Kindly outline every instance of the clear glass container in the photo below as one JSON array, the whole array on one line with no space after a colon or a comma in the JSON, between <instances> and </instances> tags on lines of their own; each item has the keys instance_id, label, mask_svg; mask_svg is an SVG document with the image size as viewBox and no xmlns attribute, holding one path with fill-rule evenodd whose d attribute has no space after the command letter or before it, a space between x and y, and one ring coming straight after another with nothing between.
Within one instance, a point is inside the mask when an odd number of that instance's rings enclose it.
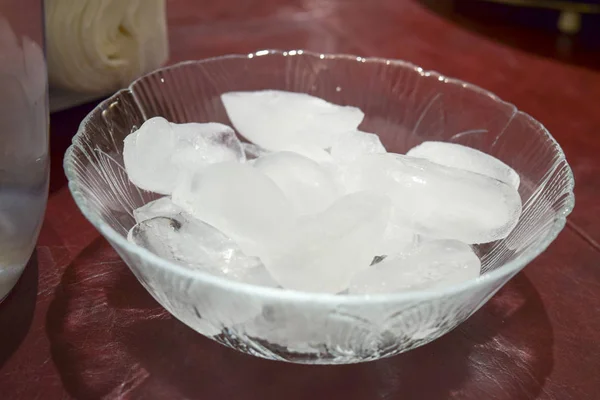
<instances>
[{"instance_id":1,"label":"clear glass container","mask_svg":"<svg viewBox=\"0 0 600 400\"><path fill-rule=\"evenodd\" d=\"M44 213L48 190L49 169L48 146L48 106L47 73L44 50L43 0L0 0L0 302L9 293L22 273L34 249Z\"/></svg>"},{"instance_id":2,"label":"clear glass container","mask_svg":"<svg viewBox=\"0 0 600 400\"><path fill-rule=\"evenodd\" d=\"M491 93L468 83L428 71L403 61L340 55L318 54L300 50L286 52L265 50L246 55L233 55L182 63L158 70L141 78L98 105L84 120L65 158L65 169L73 197L83 213L116 250L149 293L174 316L198 332L220 343L249 354L275 360L312 364L346 364L373 360L398 354L425 344L449 332L469 317L556 238L574 205L573 175L560 146L539 122ZM523 211L518 224L508 237L501 241L475 246L482 265L482 277L445 288L371 295L310 293L263 287L232 281L162 259L127 240L126 235L134 224L132 210L156 199L159 195L138 189L130 182L123 166L123 139L147 119L160 115L174 122L218 122L231 125L219 96L225 92L276 89L312 94L336 104L357 106L366 114L360 129L367 132L377 132L388 151L402 153L427 140L443 141L469 146L494 156L514 168L520 175L519 193L523 202Z\"/></svg>"}]
</instances>

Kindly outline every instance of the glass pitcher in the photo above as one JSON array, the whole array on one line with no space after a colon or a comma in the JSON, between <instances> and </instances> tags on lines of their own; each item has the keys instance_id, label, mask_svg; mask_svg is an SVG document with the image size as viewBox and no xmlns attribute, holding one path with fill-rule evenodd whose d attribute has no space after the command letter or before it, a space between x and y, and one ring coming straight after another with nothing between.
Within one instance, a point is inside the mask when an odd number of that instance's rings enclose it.
<instances>
[{"instance_id":1,"label":"glass pitcher","mask_svg":"<svg viewBox=\"0 0 600 400\"><path fill-rule=\"evenodd\" d=\"M47 74L44 50L43 0L0 0L0 302L8 294L22 273L34 249L45 209L48 190L49 169L48 146L48 103Z\"/></svg>"}]
</instances>

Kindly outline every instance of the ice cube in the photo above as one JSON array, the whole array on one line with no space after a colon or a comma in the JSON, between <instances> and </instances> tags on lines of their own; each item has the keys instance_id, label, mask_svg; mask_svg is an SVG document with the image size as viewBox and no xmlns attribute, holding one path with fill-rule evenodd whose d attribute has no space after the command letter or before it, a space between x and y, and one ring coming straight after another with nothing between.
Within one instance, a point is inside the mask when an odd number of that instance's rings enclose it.
<instances>
[{"instance_id":1,"label":"ice cube","mask_svg":"<svg viewBox=\"0 0 600 400\"><path fill-rule=\"evenodd\" d=\"M334 159L329 152L319 147L308 145L295 145L291 144L289 145L285 145L278 151L288 151L297 153L318 163L334 163ZM272 152L254 144L246 143L242 143L248 160L253 160Z\"/></svg>"},{"instance_id":2,"label":"ice cube","mask_svg":"<svg viewBox=\"0 0 600 400\"><path fill-rule=\"evenodd\" d=\"M274 181L288 198L292 205L297 215L311 214L322 211L331 205L337 196L337 187L328 171L312 160L294 152L284 151L271 153L256 160L253 166Z\"/></svg>"},{"instance_id":3,"label":"ice cube","mask_svg":"<svg viewBox=\"0 0 600 400\"><path fill-rule=\"evenodd\" d=\"M447 166L470 171L491 177L506 183L517 190L520 183L520 178L516 171L498 159L492 156L475 149L462 145L451 143L431 141L427 141L408 151L406 155L414 157L423 158L436 163Z\"/></svg>"},{"instance_id":4,"label":"ice cube","mask_svg":"<svg viewBox=\"0 0 600 400\"><path fill-rule=\"evenodd\" d=\"M508 185L490 177L464 170L444 166L422 159L393 154L365 155L344 169L342 181L348 192L363 190L371 190L389 195L394 205L394 212L397 217L405 222L405 226L425 236L441 239L456 239L470 244L491 242L506 237L517 223L521 212L521 200L517 191Z\"/></svg>"},{"instance_id":5,"label":"ice cube","mask_svg":"<svg viewBox=\"0 0 600 400\"><path fill-rule=\"evenodd\" d=\"M163 194L171 194L176 183L183 173L213 163L231 160L244 161L245 157L242 147L233 130L226 125L215 123L205 123L173 124L160 117L155 117L148 120L137 130L125 138L123 153L125 167L130 181L140 188Z\"/></svg>"},{"instance_id":6,"label":"ice cube","mask_svg":"<svg viewBox=\"0 0 600 400\"><path fill-rule=\"evenodd\" d=\"M338 293L348 288L351 277L359 271L369 267L383 236L387 223L391 206L388 197L366 192L359 192L338 199L331 207L320 213L300 218L294 228L282 233L272 244L270 251L261 257L267 269L278 283L284 288L312 292Z\"/></svg>"},{"instance_id":7,"label":"ice cube","mask_svg":"<svg viewBox=\"0 0 600 400\"><path fill-rule=\"evenodd\" d=\"M180 213L184 210L173 203L170 197L166 196L150 202L141 207L134 210L133 213L135 220L138 223L148 219L161 216L166 217L171 217Z\"/></svg>"},{"instance_id":8,"label":"ice cube","mask_svg":"<svg viewBox=\"0 0 600 400\"><path fill-rule=\"evenodd\" d=\"M177 145L172 155L172 161L183 168L196 170L200 167L215 163L227 161L245 161L245 154L242 146L234 131L228 126L223 124L210 122L211 123L190 123L178 124L170 123L177 140Z\"/></svg>"},{"instance_id":9,"label":"ice cube","mask_svg":"<svg viewBox=\"0 0 600 400\"><path fill-rule=\"evenodd\" d=\"M284 150L290 145L300 145L315 146L323 149L331 147L338 134L357 128L364 116L363 112L356 107L335 105L319 98L307 94L274 90L265 90L249 92L232 92L224 93L221 97L228 115L234 126L239 133L251 142L271 151Z\"/></svg>"},{"instance_id":10,"label":"ice cube","mask_svg":"<svg viewBox=\"0 0 600 400\"><path fill-rule=\"evenodd\" d=\"M177 141L169 122L159 116L148 120L137 130L129 135L124 140L124 146L123 150L124 164L130 181L140 188L163 194L170 194L174 183L173 177L177 175L177 168L171 163L170 158Z\"/></svg>"},{"instance_id":11,"label":"ice cube","mask_svg":"<svg viewBox=\"0 0 600 400\"><path fill-rule=\"evenodd\" d=\"M144 248L165 259L173 261L193 269L203 270L212 274L243 282L266 286L276 286L258 257L250 257L244 254L235 242L213 227L184 213L180 213L172 217L156 217L142 221L132 228L128 237L130 241Z\"/></svg>"},{"instance_id":12,"label":"ice cube","mask_svg":"<svg viewBox=\"0 0 600 400\"><path fill-rule=\"evenodd\" d=\"M352 294L370 294L394 292L408 290L421 290L434 289L456 285L469 280L477 278L480 274L480 261L468 244L453 240L436 240L424 242L412 252L402 257L389 257L377 264L356 274L352 280L349 291Z\"/></svg>"},{"instance_id":13,"label":"ice cube","mask_svg":"<svg viewBox=\"0 0 600 400\"><path fill-rule=\"evenodd\" d=\"M320 147L309 145L295 145L292 144L285 146L279 151L288 151L297 153L314 161L321 164L333 163L335 161L329 152Z\"/></svg>"},{"instance_id":14,"label":"ice cube","mask_svg":"<svg viewBox=\"0 0 600 400\"><path fill-rule=\"evenodd\" d=\"M283 229L287 229L294 219L292 205L281 190L271 179L254 167L245 163L225 162L211 165L200 171L187 176L179 182L173 193L173 202L195 217L215 227L237 242L247 255L258 255L261 243L267 243Z\"/></svg>"},{"instance_id":15,"label":"ice cube","mask_svg":"<svg viewBox=\"0 0 600 400\"><path fill-rule=\"evenodd\" d=\"M330 152L332 157L337 161L348 162L356 159L363 155L370 154L386 153L386 149L382 144L378 136L374 134L356 130L343 133L337 139L331 148Z\"/></svg>"},{"instance_id":16,"label":"ice cube","mask_svg":"<svg viewBox=\"0 0 600 400\"><path fill-rule=\"evenodd\" d=\"M396 217L392 208L391 215L386 227L381 243L378 246L375 254L379 256L393 256L403 254L413 249L417 245L419 237L414 231L406 227L403 218Z\"/></svg>"}]
</instances>

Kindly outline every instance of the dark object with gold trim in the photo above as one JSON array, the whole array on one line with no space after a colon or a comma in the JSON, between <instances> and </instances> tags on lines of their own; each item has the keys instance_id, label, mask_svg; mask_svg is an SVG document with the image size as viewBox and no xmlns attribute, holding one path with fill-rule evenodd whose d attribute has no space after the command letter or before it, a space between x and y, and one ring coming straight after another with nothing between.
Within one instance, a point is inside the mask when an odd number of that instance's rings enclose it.
<instances>
[{"instance_id":1,"label":"dark object with gold trim","mask_svg":"<svg viewBox=\"0 0 600 400\"><path fill-rule=\"evenodd\" d=\"M453 0L454 12L477 19L492 19L497 22L501 21L508 24L549 31L570 36L576 36L583 46L600 50L600 0Z\"/></svg>"}]
</instances>

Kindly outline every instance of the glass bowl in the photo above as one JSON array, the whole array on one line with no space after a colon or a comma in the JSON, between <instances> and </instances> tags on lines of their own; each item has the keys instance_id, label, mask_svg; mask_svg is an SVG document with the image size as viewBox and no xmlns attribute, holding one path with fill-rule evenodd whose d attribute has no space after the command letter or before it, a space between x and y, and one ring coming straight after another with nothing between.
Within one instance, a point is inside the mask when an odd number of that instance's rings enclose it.
<instances>
[{"instance_id":1,"label":"glass bowl","mask_svg":"<svg viewBox=\"0 0 600 400\"><path fill-rule=\"evenodd\" d=\"M158 70L139 79L100 104L84 119L65 157L65 169L73 196L81 211L111 244L150 294L173 315L196 331L220 343L243 352L268 359L311 364L343 364L367 361L395 355L425 344L449 332L475 312L509 280L551 243L562 229L574 205L572 172L559 145L539 122L489 92L467 83L424 70L404 61L311 53L299 50L286 52L265 50L246 55L233 55L182 63ZM475 247L482 261L482 274L480 278L440 290L371 295L341 295L315 294L261 287L231 281L174 264L128 242L125 235L134 224L132 210L158 197L131 185L123 168L123 138L151 117L162 116L173 122L219 122L231 125L220 99L225 91L276 89L308 93L338 104L358 106L366 113L361 130L378 133L389 152L403 152L425 140L447 141L474 147L498 158L513 167L521 176L520 194L523 201L523 213L517 226L507 239Z\"/></svg>"}]
</instances>

